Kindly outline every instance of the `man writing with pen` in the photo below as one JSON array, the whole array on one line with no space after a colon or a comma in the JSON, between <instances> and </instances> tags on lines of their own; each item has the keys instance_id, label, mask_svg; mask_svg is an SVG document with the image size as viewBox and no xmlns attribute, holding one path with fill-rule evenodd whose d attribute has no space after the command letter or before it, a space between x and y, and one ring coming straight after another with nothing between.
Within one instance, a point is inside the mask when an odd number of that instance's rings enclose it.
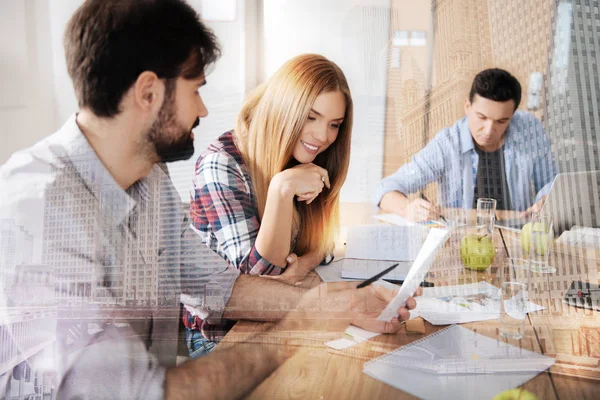
<instances>
[{"instance_id":1,"label":"man writing with pen","mask_svg":"<svg viewBox=\"0 0 600 400\"><path fill-rule=\"evenodd\" d=\"M494 198L497 202L497 209L522 211L522 217L540 211L557 171L549 137L545 134L541 122L532 114L517 110L521 100L521 86L517 79L506 71L499 69L489 69L481 72L475 77L468 97L465 101L465 117L439 132L434 139L396 172L382 180L376 190L374 201L384 211L394 213L413 221L423 221L443 218L442 208L476 208L477 198ZM438 182L438 204L431 202L422 194L412 201L407 196L421 191L431 182Z\"/></svg>"}]
</instances>

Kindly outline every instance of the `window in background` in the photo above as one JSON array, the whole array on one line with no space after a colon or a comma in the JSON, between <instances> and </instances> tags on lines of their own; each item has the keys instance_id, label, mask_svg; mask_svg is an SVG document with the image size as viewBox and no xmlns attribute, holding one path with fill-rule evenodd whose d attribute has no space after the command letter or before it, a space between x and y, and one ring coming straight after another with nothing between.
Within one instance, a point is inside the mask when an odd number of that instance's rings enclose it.
<instances>
[{"instance_id":1,"label":"window in background","mask_svg":"<svg viewBox=\"0 0 600 400\"><path fill-rule=\"evenodd\" d=\"M410 46L417 47L422 47L426 45L426 32L424 31L412 31L410 37Z\"/></svg>"},{"instance_id":2,"label":"window in background","mask_svg":"<svg viewBox=\"0 0 600 400\"><path fill-rule=\"evenodd\" d=\"M204 21L217 22L232 22L236 20L236 5L237 0L221 0L217 1L211 0L201 0L198 2L201 16Z\"/></svg>"},{"instance_id":3,"label":"window in background","mask_svg":"<svg viewBox=\"0 0 600 400\"><path fill-rule=\"evenodd\" d=\"M427 32L419 30L414 31L402 30L398 30L394 32L393 42L392 42L395 47L411 46L412 47L422 47L426 45Z\"/></svg>"},{"instance_id":4,"label":"window in background","mask_svg":"<svg viewBox=\"0 0 600 400\"><path fill-rule=\"evenodd\" d=\"M409 44L409 31L405 30L398 30L400 31L395 31L393 41L393 45L398 47L401 46L408 46Z\"/></svg>"}]
</instances>

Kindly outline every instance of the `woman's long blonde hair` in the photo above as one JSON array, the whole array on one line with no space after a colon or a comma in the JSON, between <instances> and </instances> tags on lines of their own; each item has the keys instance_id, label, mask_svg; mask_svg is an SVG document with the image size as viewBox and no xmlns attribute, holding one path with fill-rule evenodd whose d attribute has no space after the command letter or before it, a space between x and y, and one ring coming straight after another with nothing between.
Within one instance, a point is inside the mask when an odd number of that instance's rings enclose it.
<instances>
[{"instance_id":1,"label":"woman's long blonde hair","mask_svg":"<svg viewBox=\"0 0 600 400\"><path fill-rule=\"evenodd\" d=\"M351 134L353 119L353 105L350 91L344 74L336 64L322 56L314 54L306 54L295 57L284 64L272 77L249 94L238 116L234 133L235 141L248 167L253 186L260 219L263 216L269 184L274 175L297 164L292 155L310 111L317 97L324 93L340 91L344 96L346 103L345 115L336 139L327 149L316 157L313 163L327 170L331 185L330 189L324 188L323 192L309 205L304 202L297 203L300 230L295 251L299 256L314 250L323 256L333 249L334 239L339 222L339 203L340 191L347 175L350 157Z\"/></svg>"}]
</instances>

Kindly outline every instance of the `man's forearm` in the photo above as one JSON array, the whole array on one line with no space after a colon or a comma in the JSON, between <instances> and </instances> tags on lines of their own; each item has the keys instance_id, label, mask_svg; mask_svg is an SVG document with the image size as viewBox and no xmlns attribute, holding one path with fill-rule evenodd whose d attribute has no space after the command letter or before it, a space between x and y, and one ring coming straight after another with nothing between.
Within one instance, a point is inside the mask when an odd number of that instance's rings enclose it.
<instances>
[{"instance_id":1,"label":"man's forearm","mask_svg":"<svg viewBox=\"0 0 600 400\"><path fill-rule=\"evenodd\" d=\"M392 191L385 194L382 198L380 204L380 208L386 212L393 213L397 214L401 216L406 217L406 209L410 203L410 200L402 193L398 191Z\"/></svg>"},{"instance_id":2,"label":"man's forearm","mask_svg":"<svg viewBox=\"0 0 600 400\"><path fill-rule=\"evenodd\" d=\"M232 294L227 303L224 311L223 318L237 320L243 319L261 321L272 321L282 319L289 310L293 310L306 290L302 288L275 281L265 277L246 275L240 275L236 280L233 289Z\"/></svg>"},{"instance_id":3,"label":"man's forearm","mask_svg":"<svg viewBox=\"0 0 600 400\"><path fill-rule=\"evenodd\" d=\"M169 400L194 398L205 399L235 399L243 397L264 380L286 360L291 354L291 349L284 345L260 343L260 339L254 344L251 336L248 342L235 344L225 349L216 351L207 356L190 361L179 367L169 369L166 374L165 385L165 398Z\"/></svg>"}]
</instances>

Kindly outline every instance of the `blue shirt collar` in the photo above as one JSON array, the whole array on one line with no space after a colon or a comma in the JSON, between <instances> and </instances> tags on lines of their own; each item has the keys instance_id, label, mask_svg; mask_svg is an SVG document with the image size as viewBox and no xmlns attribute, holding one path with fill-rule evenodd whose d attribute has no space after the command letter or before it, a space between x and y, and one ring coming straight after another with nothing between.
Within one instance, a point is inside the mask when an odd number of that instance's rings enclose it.
<instances>
[{"instance_id":1,"label":"blue shirt collar","mask_svg":"<svg viewBox=\"0 0 600 400\"><path fill-rule=\"evenodd\" d=\"M474 150L474 142L468 126L468 118L469 117L465 116L458 122L458 126L460 135L461 154L465 154L469 151ZM515 121L515 116L513 116L505 133L506 137L505 139L504 146L509 142L509 139L512 140L512 135L510 135L511 130L511 126Z\"/></svg>"},{"instance_id":2,"label":"blue shirt collar","mask_svg":"<svg viewBox=\"0 0 600 400\"><path fill-rule=\"evenodd\" d=\"M465 154L469 151L474 150L474 145L472 137L468 125L468 119L466 115L458 122L458 126L460 135L461 154Z\"/></svg>"}]
</instances>

